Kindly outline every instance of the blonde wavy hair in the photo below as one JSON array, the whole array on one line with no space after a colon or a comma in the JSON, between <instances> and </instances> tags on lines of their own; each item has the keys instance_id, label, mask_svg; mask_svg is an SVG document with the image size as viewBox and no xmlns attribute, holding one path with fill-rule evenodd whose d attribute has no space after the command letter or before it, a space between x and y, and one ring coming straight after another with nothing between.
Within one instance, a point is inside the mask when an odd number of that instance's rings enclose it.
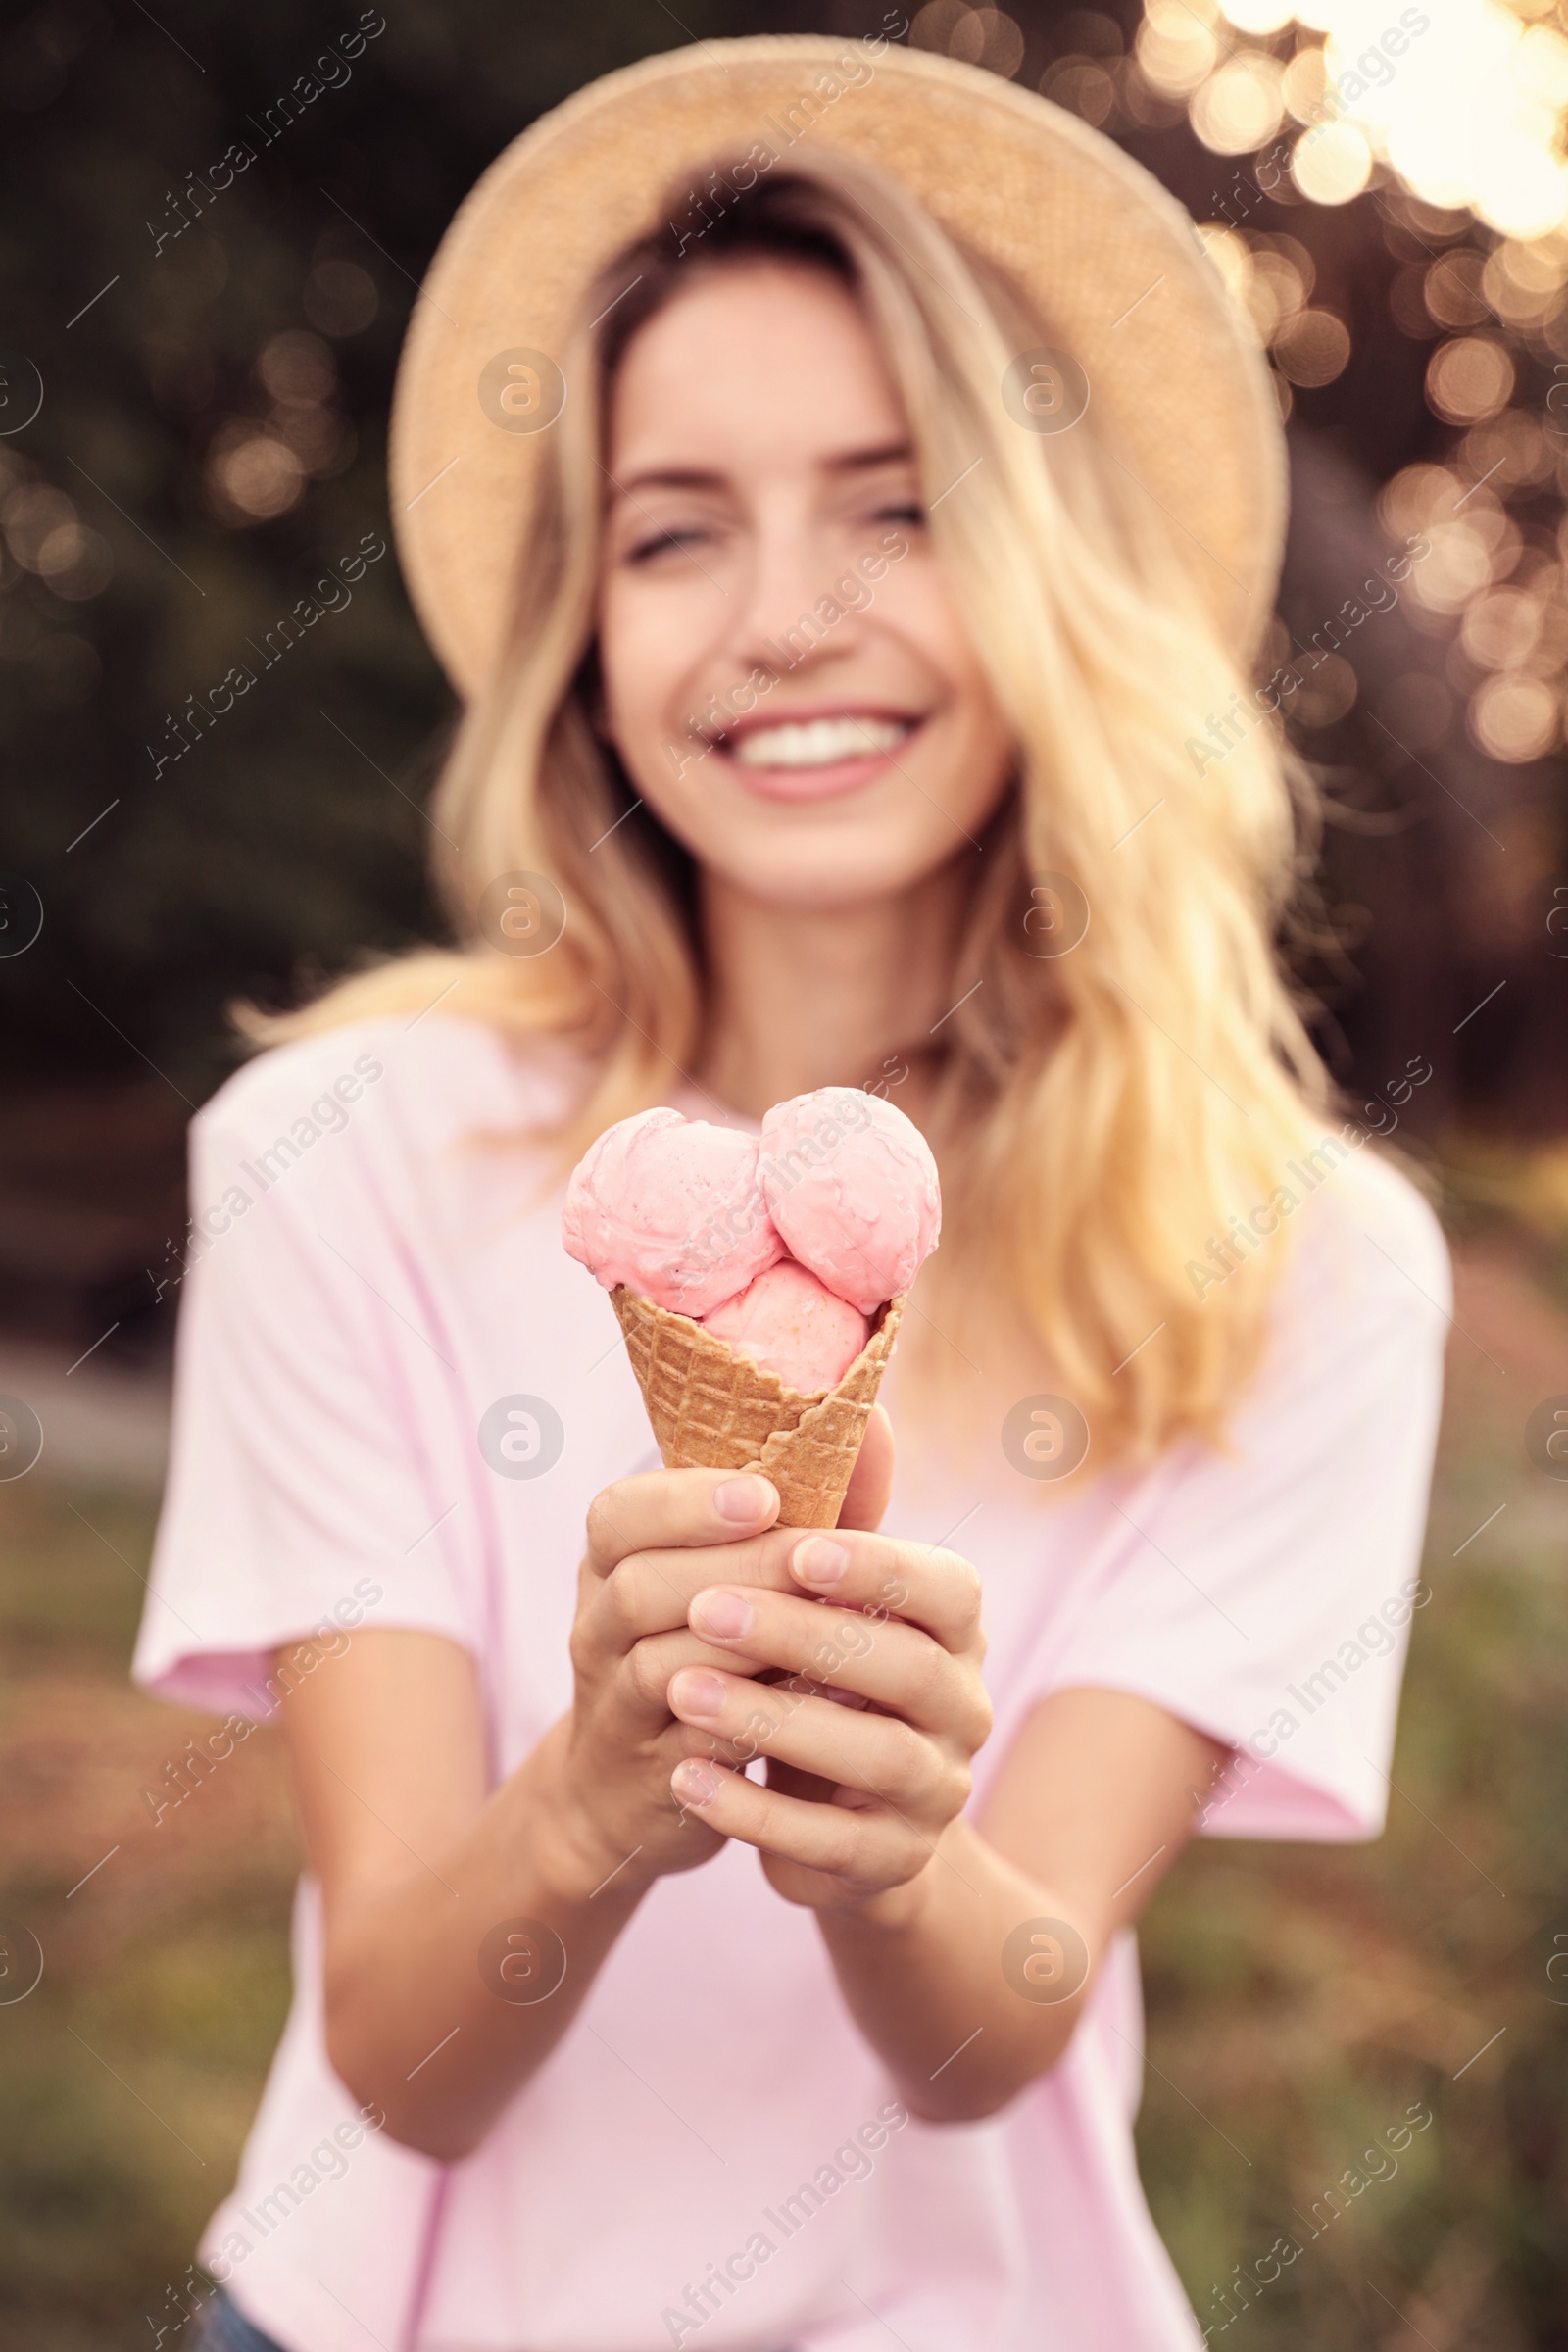
<instances>
[{"instance_id":1,"label":"blonde wavy hair","mask_svg":"<svg viewBox=\"0 0 1568 2352\"><path fill-rule=\"evenodd\" d=\"M1212 625L1185 551L1090 416L1056 435L1020 430L998 392L1013 355L1052 343L1051 329L994 266L961 248L895 179L824 149L765 174L685 260L653 235L586 289L563 367L573 393L551 435L500 662L462 718L435 799L437 878L461 944L362 970L298 1012L245 1022L258 1043L425 1005L574 1048L586 1072L580 1102L556 1139L570 1157L609 1123L658 1102L702 1056L705 1005L691 859L637 798L593 721L607 386L633 334L703 271L769 255L831 270L853 290L906 404L926 498L966 480L932 510L928 527L1016 746L1015 776L987 832L953 982L954 1013L928 1126L945 1184L944 1243L920 1284L924 1315L963 1351L1010 1314L1092 1423L1096 1460L1147 1459L1189 1433L1215 1439L1260 1349L1285 1236L1223 1281L1200 1285L1190 1270L1233 1217L1286 1184L1285 1164L1318 1134L1329 1089L1273 946L1316 827L1274 728L1255 725L1219 760L1196 762L1186 745L1250 683ZM560 943L535 958L501 954L480 935L480 895L496 877L521 870L553 878L569 911ZM1040 909L1073 904L1073 882L1087 902L1088 928L1068 953L1040 956ZM631 271L642 283L592 327Z\"/></svg>"}]
</instances>

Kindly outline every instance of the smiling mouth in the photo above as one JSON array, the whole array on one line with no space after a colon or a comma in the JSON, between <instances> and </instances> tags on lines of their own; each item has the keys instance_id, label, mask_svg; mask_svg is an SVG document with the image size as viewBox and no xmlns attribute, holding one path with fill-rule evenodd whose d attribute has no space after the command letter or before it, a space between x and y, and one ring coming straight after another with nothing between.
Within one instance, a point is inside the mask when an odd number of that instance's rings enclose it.
<instances>
[{"instance_id":1,"label":"smiling mouth","mask_svg":"<svg viewBox=\"0 0 1568 2352\"><path fill-rule=\"evenodd\" d=\"M845 714L760 725L736 736L720 739L720 747L736 763L744 768L803 771L837 766L849 760L883 758L897 751L916 729L916 719Z\"/></svg>"}]
</instances>

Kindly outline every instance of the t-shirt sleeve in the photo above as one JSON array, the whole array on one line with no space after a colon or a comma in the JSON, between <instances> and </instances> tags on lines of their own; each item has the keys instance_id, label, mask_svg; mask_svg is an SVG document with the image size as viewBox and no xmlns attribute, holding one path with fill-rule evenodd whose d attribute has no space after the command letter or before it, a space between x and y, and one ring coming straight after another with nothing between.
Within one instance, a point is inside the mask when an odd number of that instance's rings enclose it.
<instances>
[{"instance_id":1,"label":"t-shirt sleeve","mask_svg":"<svg viewBox=\"0 0 1568 2352\"><path fill-rule=\"evenodd\" d=\"M195 1121L191 1136L192 1238L181 1297L171 1472L132 1672L142 1686L186 1704L260 1718L275 1705L272 1652L324 1634L330 1649L360 1625L423 1629L476 1646L481 1638L464 1601L446 1522L458 1498L442 1490L434 1464L463 1460L448 1426L457 1410L439 1324L380 1194L373 1151L361 1132L333 1132L326 1095L309 1115L318 1046L269 1056L231 1082Z\"/></svg>"},{"instance_id":2,"label":"t-shirt sleeve","mask_svg":"<svg viewBox=\"0 0 1568 2352\"><path fill-rule=\"evenodd\" d=\"M1143 1694L1234 1751L1200 1805L1207 1835L1346 1841L1377 1836L1385 1819L1398 1693L1412 1614L1430 1601L1421 1560L1450 1303L1449 1263L1440 1228L1412 1187L1384 1163L1347 1171L1314 1218L1281 1290L1271 1346L1223 1450L1193 1446L1113 1494L1112 1535L1080 1598L1034 1659L1035 1697L1065 1687L1112 1688Z\"/></svg>"}]
</instances>

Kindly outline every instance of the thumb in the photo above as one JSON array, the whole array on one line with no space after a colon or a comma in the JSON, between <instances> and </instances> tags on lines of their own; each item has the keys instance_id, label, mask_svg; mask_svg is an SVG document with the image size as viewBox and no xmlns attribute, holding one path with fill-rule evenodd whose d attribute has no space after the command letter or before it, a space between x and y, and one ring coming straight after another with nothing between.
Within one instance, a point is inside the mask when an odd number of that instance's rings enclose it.
<instances>
[{"instance_id":1,"label":"thumb","mask_svg":"<svg viewBox=\"0 0 1568 2352\"><path fill-rule=\"evenodd\" d=\"M837 1523L844 1528L875 1531L884 1515L890 1497L895 1456L895 1443L891 1421L885 1408L879 1404L873 1406Z\"/></svg>"}]
</instances>

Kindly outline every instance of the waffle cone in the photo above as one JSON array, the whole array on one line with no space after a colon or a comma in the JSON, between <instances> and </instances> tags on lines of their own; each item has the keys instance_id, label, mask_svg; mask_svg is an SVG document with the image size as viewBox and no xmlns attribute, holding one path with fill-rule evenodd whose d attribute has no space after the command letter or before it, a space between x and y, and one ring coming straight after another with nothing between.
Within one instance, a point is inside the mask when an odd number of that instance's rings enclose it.
<instances>
[{"instance_id":1,"label":"waffle cone","mask_svg":"<svg viewBox=\"0 0 1568 2352\"><path fill-rule=\"evenodd\" d=\"M808 1397L694 1321L618 1286L610 1292L665 1467L695 1466L762 1472L781 1494L781 1526L835 1527L905 1305L902 1295L883 1306L867 1344L834 1388Z\"/></svg>"}]
</instances>

